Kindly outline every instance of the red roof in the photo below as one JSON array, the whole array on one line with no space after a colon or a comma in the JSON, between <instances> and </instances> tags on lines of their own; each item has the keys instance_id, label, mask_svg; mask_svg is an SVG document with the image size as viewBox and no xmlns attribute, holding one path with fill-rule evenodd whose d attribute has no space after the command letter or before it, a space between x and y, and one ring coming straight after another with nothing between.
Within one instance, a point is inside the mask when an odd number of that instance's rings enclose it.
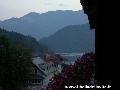
<instances>
[{"instance_id":1,"label":"red roof","mask_svg":"<svg viewBox=\"0 0 120 90\"><path fill-rule=\"evenodd\" d=\"M58 54L53 54L51 55L47 58L48 59L54 63L61 63L61 60L59 60L64 58ZM50 60L51 59L53 60ZM47 60L47 61L48 61L49 60Z\"/></svg>"},{"instance_id":2,"label":"red roof","mask_svg":"<svg viewBox=\"0 0 120 90\"><path fill-rule=\"evenodd\" d=\"M58 63L58 61L56 60L52 60L53 63Z\"/></svg>"},{"instance_id":3,"label":"red roof","mask_svg":"<svg viewBox=\"0 0 120 90\"><path fill-rule=\"evenodd\" d=\"M54 59L57 60L60 64L61 62L62 61L58 58Z\"/></svg>"},{"instance_id":4,"label":"red roof","mask_svg":"<svg viewBox=\"0 0 120 90\"><path fill-rule=\"evenodd\" d=\"M63 57L59 54L56 54L54 55L60 59L63 59Z\"/></svg>"},{"instance_id":5,"label":"red roof","mask_svg":"<svg viewBox=\"0 0 120 90\"><path fill-rule=\"evenodd\" d=\"M50 62L49 58L44 58L43 60L46 62Z\"/></svg>"}]
</instances>

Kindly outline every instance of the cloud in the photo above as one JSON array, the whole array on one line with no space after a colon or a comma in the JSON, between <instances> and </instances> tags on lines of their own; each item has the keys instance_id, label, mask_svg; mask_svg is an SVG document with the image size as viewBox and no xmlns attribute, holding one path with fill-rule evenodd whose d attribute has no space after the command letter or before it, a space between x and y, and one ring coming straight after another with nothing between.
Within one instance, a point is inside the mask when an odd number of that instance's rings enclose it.
<instances>
[{"instance_id":1,"label":"cloud","mask_svg":"<svg viewBox=\"0 0 120 90\"><path fill-rule=\"evenodd\" d=\"M60 4L57 6L61 6L62 7L67 5L64 4Z\"/></svg>"},{"instance_id":2,"label":"cloud","mask_svg":"<svg viewBox=\"0 0 120 90\"><path fill-rule=\"evenodd\" d=\"M52 5L54 3L44 3L44 5Z\"/></svg>"}]
</instances>

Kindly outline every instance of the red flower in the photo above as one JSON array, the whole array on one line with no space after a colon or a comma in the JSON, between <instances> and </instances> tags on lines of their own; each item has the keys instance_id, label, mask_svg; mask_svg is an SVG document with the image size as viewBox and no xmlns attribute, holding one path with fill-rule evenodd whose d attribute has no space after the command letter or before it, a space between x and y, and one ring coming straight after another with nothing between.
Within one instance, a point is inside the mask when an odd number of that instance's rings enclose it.
<instances>
[{"instance_id":1,"label":"red flower","mask_svg":"<svg viewBox=\"0 0 120 90\"><path fill-rule=\"evenodd\" d=\"M63 75L60 76L59 74L58 78L53 81L50 86L47 90L60 90L64 89L65 84L66 85L70 86L68 85L74 84L75 86L78 85L92 85L91 80L93 78L94 78L92 74L94 74L95 70L94 68L95 66L94 60L95 58L95 54L93 53L85 53L85 54L78 58L77 61L75 61L74 65L70 65L70 66L66 68L63 74ZM94 85L97 84L97 81L94 81L93 85L94 83Z\"/></svg>"},{"instance_id":2,"label":"red flower","mask_svg":"<svg viewBox=\"0 0 120 90\"><path fill-rule=\"evenodd\" d=\"M74 86L77 86L79 84L79 80L77 80L74 82Z\"/></svg>"}]
</instances>

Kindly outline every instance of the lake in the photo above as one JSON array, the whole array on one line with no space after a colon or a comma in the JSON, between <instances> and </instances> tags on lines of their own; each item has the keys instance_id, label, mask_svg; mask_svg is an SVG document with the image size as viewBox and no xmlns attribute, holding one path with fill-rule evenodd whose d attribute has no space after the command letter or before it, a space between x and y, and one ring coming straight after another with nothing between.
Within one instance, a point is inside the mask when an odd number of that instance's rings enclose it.
<instances>
[{"instance_id":1,"label":"lake","mask_svg":"<svg viewBox=\"0 0 120 90\"><path fill-rule=\"evenodd\" d=\"M66 58L70 61L75 61L85 53L56 53L59 54L64 58Z\"/></svg>"}]
</instances>

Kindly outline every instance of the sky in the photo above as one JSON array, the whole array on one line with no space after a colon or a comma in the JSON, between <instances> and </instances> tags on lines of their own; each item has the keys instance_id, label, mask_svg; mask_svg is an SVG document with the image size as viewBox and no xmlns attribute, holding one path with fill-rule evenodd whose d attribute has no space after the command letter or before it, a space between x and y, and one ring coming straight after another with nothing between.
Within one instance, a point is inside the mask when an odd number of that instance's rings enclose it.
<instances>
[{"instance_id":1,"label":"sky","mask_svg":"<svg viewBox=\"0 0 120 90\"><path fill-rule=\"evenodd\" d=\"M80 0L0 0L0 20L2 21L6 19L9 19L13 17L18 18L23 16L31 12L32 12L41 13L39 14L44 13L49 11L64 10L71 10L75 11L82 10L82 7L80 3Z\"/></svg>"}]
</instances>

